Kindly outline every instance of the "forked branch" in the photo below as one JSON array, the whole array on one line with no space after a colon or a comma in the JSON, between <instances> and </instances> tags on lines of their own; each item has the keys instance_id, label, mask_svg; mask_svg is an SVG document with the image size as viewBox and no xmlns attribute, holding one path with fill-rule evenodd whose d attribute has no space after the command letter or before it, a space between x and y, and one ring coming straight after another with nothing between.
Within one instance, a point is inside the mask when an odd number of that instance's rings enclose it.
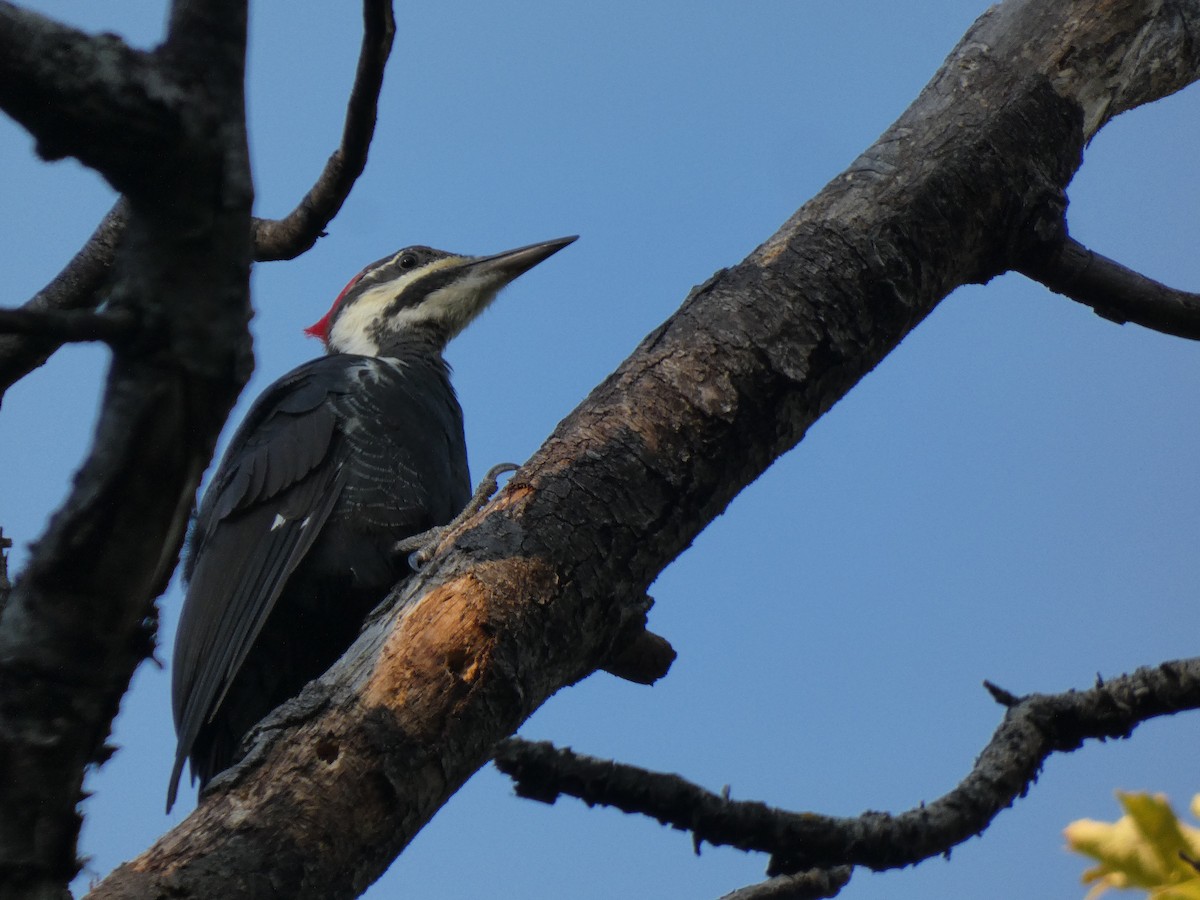
<instances>
[{"instance_id":1,"label":"forked branch","mask_svg":"<svg viewBox=\"0 0 1200 900\"><path fill-rule=\"evenodd\" d=\"M281 219L253 219L254 258L260 262L295 258L312 247L341 208L365 166L369 147L373 138L384 71L392 48L395 25L391 0L363 0L364 29L354 84L349 98L340 146L330 157L317 180L293 211ZM112 208L83 247L59 274L19 309L29 311L77 309L93 309L99 305L128 219L128 204L123 198ZM69 338L57 337L44 328L39 334L0 334L0 401L8 388L45 362Z\"/></svg>"},{"instance_id":2,"label":"forked branch","mask_svg":"<svg viewBox=\"0 0 1200 900\"><path fill-rule=\"evenodd\" d=\"M31 332L30 345L45 354L48 333L55 339L108 339L115 344L94 440L61 507L52 516L7 595L0 626L0 898L62 897L79 867L76 849L84 772L111 752L105 740L135 667L151 652L153 604L174 567L197 485L223 424L253 365L248 331L251 185L243 112L246 0L191 0L173 3L167 40L160 53L139 52L111 34L94 37L0 1L0 107L28 128L45 156L75 155L131 197L127 215L119 204L70 272L31 308L8 311L4 324ZM124 231L113 263L108 309L98 314L84 308L94 302L118 230ZM125 345L133 322L154 322L147 344Z\"/></svg>"}]
</instances>

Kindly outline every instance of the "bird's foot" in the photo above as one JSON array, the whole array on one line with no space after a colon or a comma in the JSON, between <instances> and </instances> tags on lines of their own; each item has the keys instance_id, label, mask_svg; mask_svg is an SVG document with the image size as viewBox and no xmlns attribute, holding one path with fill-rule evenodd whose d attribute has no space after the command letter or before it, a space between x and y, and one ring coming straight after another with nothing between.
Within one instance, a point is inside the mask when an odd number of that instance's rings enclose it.
<instances>
[{"instance_id":1,"label":"bird's foot","mask_svg":"<svg viewBox=\"0 0 1200 900\"><path fill-rule=\"evenodd\" d=\"M498 480L501 475L518 470L519 466L513 463L501 463L491 468L480 482L472 496L462 511L448 524L434 527L426 531L399 541L394 548L394 552L399 555L406 555L408 564L414 572L423 567L432 557L443 536L457 528L477 513L487 504L498 489Z\"/></svg>"}]
</instances>

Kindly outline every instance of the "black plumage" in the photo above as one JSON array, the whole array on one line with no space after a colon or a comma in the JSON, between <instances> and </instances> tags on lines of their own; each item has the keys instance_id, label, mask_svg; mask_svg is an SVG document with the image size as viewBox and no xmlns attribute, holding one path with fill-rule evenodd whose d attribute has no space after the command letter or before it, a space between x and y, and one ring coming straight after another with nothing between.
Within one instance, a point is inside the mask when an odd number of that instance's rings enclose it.
<instances>
[{"instance_id":1,"label":"black plumage","mask_svg":"<svg viewBox=\"0 0 1200 900\"><path fill-rule=\"evenodd\" d=\"M234 762L240 741L261 718L327 669L354 641L368 612L410 571L406 555L396 551L397 542L451 521L470 499L462 415L442 354L447 342L469 324L511 280L573 241L571 236L485 257L460 256L426 247L408 247L367 267L342 291L327 315L307 332L323 340L330 355L305 363L270 386L252 407L225 454L198 510L185 569L189 584L175 644L172 695L178 746L168 794L168 810L174 801L185 759L201 786Z\"/></svg>"},{"instance_id":2,"label":"black plumage","mask_svg":"<svg viewBox=\"0 0 1200 900\"><path fill-rule=\"evenodd\" d=\"M172 777L170 803L186 756L201 786L231 763L240 738L272 708L292 696L335 661L356 636L364 616L407 571L407 562L393 550L395 542L451 520L471 494L461 413L440 354L412 352L398 359L339 354L307 362L275 383L256 402L228 448L197 516L188 561L189 595L178 629L172 687L179 747Z\"/></svg>"}]
</instances>

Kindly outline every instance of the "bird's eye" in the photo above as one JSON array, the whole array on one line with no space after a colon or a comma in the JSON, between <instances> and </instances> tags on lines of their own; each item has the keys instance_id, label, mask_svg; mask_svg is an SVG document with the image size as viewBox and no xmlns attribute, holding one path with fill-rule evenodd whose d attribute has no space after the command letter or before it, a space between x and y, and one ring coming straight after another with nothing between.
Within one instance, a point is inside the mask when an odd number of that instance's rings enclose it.
<instances>
[{"instance_id":1,"label":"bird's eye","mask_svg":"<svg viewBox=\"0 0 1200 900\"><path fill-rule=\"evenodd\" d=\"M399 261L399 264L402 269L411 269L415 267L418 261L416 255L409 253L402 256Z\"/></svg>"}]
</instances>

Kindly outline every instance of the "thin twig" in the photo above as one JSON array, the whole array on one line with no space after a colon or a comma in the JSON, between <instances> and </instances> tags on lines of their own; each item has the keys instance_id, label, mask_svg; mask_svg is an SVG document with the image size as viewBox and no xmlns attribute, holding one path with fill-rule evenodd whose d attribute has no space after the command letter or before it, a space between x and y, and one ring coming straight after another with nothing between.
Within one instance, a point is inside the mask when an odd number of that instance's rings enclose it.
<instances>
[{"instance_id":1,"label":"thin twig","mask_svg":"<svg viewBox=\"0 0 1200 900\"><path fill-rule=\"evenodd\" d=\"M354 184L364 170L376 123L379 97L386 65L392 46L395 26L391 0L365 0L363 7L364 32L355 79L348 103L341 144L329 158L319 178L294 210L284 218L254 220L255 258L260 261L291 259L310 249L324 233L323 229L341 208Z\"/></svg>"},{"instance_id":2,"label":"thin twig","mask_svg":"<svg viewBox=\"0 0 1200 900\"><path fill-rule=\"evenodd\" d=\"M100 303L103 288L111 272L117 245L124 231L128 215L128 202L121 198L109 211L83 246L61 271L44 287L20 308L27 311L92 309ZM0 335L0 399L10 386L44 363L61 344L58 340L34 338L21 334Z\"/></svg>"},{"instance_id":3,"label":"thin twig","mask_svg":"<svg viewBox=\"0 0 1200 900\"><path fill-rule=\"evenodd\" d=\"M759 883L741 888L723 896L720 900L819 900L836 896L848 884L853 871L852 867L845 866L828 869L816 869L790 875L780 875Z\"/></svg>"}]
</instances>

